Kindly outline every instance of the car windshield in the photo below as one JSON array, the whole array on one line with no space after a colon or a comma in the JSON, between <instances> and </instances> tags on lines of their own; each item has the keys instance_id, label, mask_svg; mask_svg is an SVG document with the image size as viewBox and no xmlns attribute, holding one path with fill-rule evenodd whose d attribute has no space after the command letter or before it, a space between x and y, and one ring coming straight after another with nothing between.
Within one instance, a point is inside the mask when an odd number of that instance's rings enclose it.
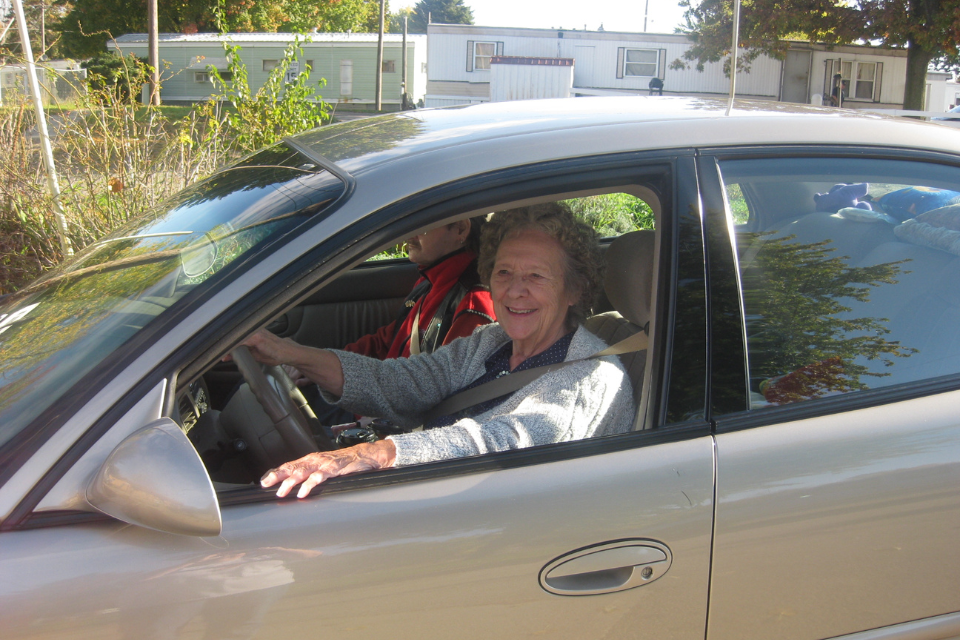
<instances>
[{"instance_id":1,"label":"car windshield","mask_svg":"<svg viewBox=\"0 0 960 640\"><path fill-rule=\"evenodd\" d=\"M128 223L109 236L83 250L74 260L4 300L0 310L0 444L4 445L92 371L99 364L165 314L170 314L186 293L209 287L224 274L241 266L249 256L323 210L343 193L345 187L339 179L283 144L257 153L236 165L190 187L170 201Z\"/></svg>"}]
</instances>

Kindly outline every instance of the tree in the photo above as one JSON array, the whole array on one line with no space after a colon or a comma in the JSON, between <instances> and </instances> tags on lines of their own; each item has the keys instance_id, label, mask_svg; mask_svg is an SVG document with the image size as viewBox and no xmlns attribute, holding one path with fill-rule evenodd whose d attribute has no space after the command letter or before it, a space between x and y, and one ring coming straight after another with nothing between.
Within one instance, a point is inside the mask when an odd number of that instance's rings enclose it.
<instances>
[{"instance_id":1,"label":"tree","mask_svg":"<svg viewBox=\"0 0 960 640\"><path fill-rule=\"evenodd\" d=\"M106 43L110 38L130 33L146 33L146 3L129 0L76 0L72 9L52 27L61 33L63 54L70 57L85 58L96 56L104 52ZM158 8L159 28L161 32L179 32L181 22L180 18L181 2L161 2Z\"/></svg>"},{"instance_id":2,"label":"tree","mask_svg":"<svg viewBox=\"0 0 960 640\"><path fill-rule=\"evenodd\" d=\"M51 0L24 0L23 8L34 57L38 60L61 57L59 49L59 34L50 26L66 13L65 7ZM23 60L19 30L15 21L6 34L4 39L0 41L0 64L6 64L6 56L11 56L18 62ZM13 18L12 8L2 16L4 25ZM13 6L7 3L8 8Z\"/></svg>"},{"instance_id":3,"label":"tree","mask_svg":"<svg viewBox=\"0 0 960 640\"><path fill-rule=\"evenodd\" d=\"M399 9L395 12L388 15L386 29L387 33L403 33L404 25L404 18L408 18L408 33L411 32L414 11L413 7L404 7Z\"/></svg>"},{"instance_id":4,"label":"tree","mask_svg":"<svg viewBox=\"0 0 960 640\"><path fill-rule=\"evenodd\" d=\"M378 26L379 4L377 0L276 0L272 2L253 2L249 0L225 0L222 9L222 25L217 16L218 0L174 0L160 3L158 17L160 31L173 33L226 32L307 32L314 28L327 32L374 32ZM146 32L146 4L134 0L75 0L73 7L54 27L62 34L63 54L76 57L90 57L103 53L107 41L114 36Z\"/></svg>"},{"instance_id":5,"label":"tree","mask_svg":"<svg viewBox=\"0 0 960 640\"><path fill-rule=\"evenodd\" d=\"M434 23L451 24L473 24L473 14L471 9L465 5L462 0L420 0L415 6L409 21L409 33L427 33L428 20Z\"/></svg>"},{"instance_id":6,"label":"tree","mask_svg":"<svg viewBox=\"0 0 960 640\"><path fill-rule=\"evenodd\" d=\"M805 40L833 45L867 42L890 48L906 48L907 64L904 109L923 110L927 67L935 59L945 64L958 59L960 36L960 0L745 0L741 12L740 39L742 70L749 71L750 62L763 53L783 60L790 40ZM729 55L732 35L732 0L703 0L694 6L693 0L679 0L685 9L686 28L680 29L693 39L694 44L672 68L683 68L692 61L700 71L706 62L717 62Z\"/></svg>"},{"instance_id":7,"label":"tree","mask_svg":"<svg viewBox=\"0 0 960 640\"><path fill-rule=\"evenodd\" d=\"M777 404L870 388L864 378L879 378L891 375L875 369L893 366L895 358L907 358L918 350L887 339L889 319L858 315L869 310L870 290L885 284L895 284L905 262L893 262L861 267L848 267L846 256L837 256L829 240L813 243L797 243L794 236L774 237L768 237L750 265L743 269L742 282L747 320L747 334L750 338L752 388L761 390L768 400Z\"/></svg>"}]
</instances>

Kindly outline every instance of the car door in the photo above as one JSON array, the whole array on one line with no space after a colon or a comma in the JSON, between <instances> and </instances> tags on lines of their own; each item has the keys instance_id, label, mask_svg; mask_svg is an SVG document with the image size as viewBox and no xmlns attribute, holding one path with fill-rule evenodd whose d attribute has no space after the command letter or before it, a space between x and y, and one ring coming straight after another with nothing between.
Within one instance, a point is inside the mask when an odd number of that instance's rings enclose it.
<instances>
[{"instance_id":1,"label":"car door","mask_svg":"<svg viewBox=\"0 0 960 640\"><path fill-rule=\"evenodd\" d=\"M790 150L730 152L701 158L709 230L713 335L712 409L717 431L717 510L707 638L714 639L754 637L797 639L830 638L874 630L857 638L949 638L960 632L960 554L955 541L960 522L960 422L956 409L960 386L956 323L960 316L957 273L960 257L942 238L950 235L960 191L960 158L838 147L815 152Z\"/></svg>"},{"instance_id":2,"label":"car door","mask_svg":"<svg viewBox=\"0 0 960 640\"><path fill-rule=\"evenodd\" d=\"M705 417L706 359L706 308L704 261L696 172L691 156L656 159L664 197L658 236L657 305L640 426L654 427L629 434L335 479L306 500L277 500L271 492L248 486L220 487L218 495L223 531L216 537L185 537L62 509L67 502L44 497L0 535L0 576L5 576L0 602L5 637L275 637L295 634L316 637L443 637L486 638L494 636L703 638L705 626L713 517L714 443ZM120 420L143 421L162 405L163 388L177 384L169 377L146 393ZM605 181L584 178L581 160L574 175L537 169L568 190L627 180L604 172ZM506 202L551 195L527 180L488 196ZM60 495L71 478L80 487L87 474L66 472L47 495ZM428 210L409 214L405 231L427 223ZM636 166L637 158L623 158L621 168ZM190 361L180 361L173 372L188 371ZM254 291L248 299L262 303L264 291ZM85 457L103 456L94 445Z\"/></svg>"}]
</instances>

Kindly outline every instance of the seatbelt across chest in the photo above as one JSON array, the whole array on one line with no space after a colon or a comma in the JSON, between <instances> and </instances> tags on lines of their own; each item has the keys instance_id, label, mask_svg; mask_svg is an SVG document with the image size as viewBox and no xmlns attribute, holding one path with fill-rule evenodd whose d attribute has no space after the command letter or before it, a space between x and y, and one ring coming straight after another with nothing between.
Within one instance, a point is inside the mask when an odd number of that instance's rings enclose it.
<instances>
[{"instance_id":1,"label":"seatbelt across chest","mask_svg":"<svg viewBox=\"0 0 960 640\"><path fill-rule=\"evenodd\" d=\"M419 331L420 307L418 309L414 319L411 330L411 334L409 340L410 355L418 355L421 353L420 346Z\"/></svg>"},{"instance_id":2,"label":"seatbelt across chest","mask_svg":"<svg viewBox=\"0 0 960 640\"><path fill-rule=\"evenodd\" d=\"M647 332L642 329L636 333L602 350L583 358L538 367L510 374L473 388L462 391L445 399L424 414L423 424L428 424L439 417L453 414L480 403L518 390L545 374L582 361L643 350L647 349L649 341Z\"/></svg>"}]
</instances>

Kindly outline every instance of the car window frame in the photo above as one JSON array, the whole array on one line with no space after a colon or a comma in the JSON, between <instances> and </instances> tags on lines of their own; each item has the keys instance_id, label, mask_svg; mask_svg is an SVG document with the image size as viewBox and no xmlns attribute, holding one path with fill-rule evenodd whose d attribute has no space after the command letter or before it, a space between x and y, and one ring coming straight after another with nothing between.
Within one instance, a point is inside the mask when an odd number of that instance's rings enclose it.
<instances>
[{"instance_id":1,"label":"car window frame","mask_svg":"<svg viewBox=\"0 0 960 640\"><path fill-rule=\"evenodd\" d=\"M726 160L794 158L818 158L905 161L946 165L960 169L960 154L899 148L880 145L770 145L715 148L702 149L699 158L702 167L712 167L701 182L701 190L705 201L718 211L719 203L724 203L723 217L707 214L705 224L715 252L726 253L727 258L711 263L708 277L711 305L715 305L724 296L731 301L731 273L736 274L738 317L735 323L730 316L710 329L733 331L742 336L740 344L732 348L725 348L715 339L711 339L711 360L729 366L733 362L743 362L734 375L711 366L711 399L710 418L717 434L835 414L923 397L960 389L960 373L909 382L751 411L746 404L741 411L724 412L724 405L714 402L718 395L740 393L739 379L749 385L748 352L745 315L735 249L734 226L728 222L725 185L722 180L719 164ZM731 247L732 254L718 247ZM730 384L738 384L737 389L731 389Z\"/></svg>"},{"instance_id":2,"label":"car window frame","mask_svg":"<svg viewBox=\"0 0 960 640\"><path fill-rule=\"evenodd\" d=\"M165 378L171 391L165 399L164 416L174 413L176 391L218 360L241 338L294 306L348 268L360 264L367 253L414 229L427 226L434 221L503 202L574 192L581 183L585 189L624 187L645 168L670 166L672 197L664 198L660 244L670 250L661 252L657 289L661 293L655 313L660 330L649 352L651 374L645 386L653 392L642 417L654 428L621 435L484 455L333 479L318 494L546 463L701 437L711 432L710 425L699 415L685 416L683 420L664 423L671 384L671 360L681 359L705 368L704 354L676 353L672 345L676 316L688 314L688 308L675 304L676 263L685 257L676 251L675 236L688 234L685 244L703 249L696 180L688 177L682 191L677 185L681 172L694 171L692 149L591 156L589 168L581 157L505 169L475 176L414 195L370 214L329 237L244 296L173 353L135 388L143 391ZM71 465L138 397L128 393L124 401L112 407L42 479L28 492L0 528L6 530L73 522L71 512L33 513L33 508ZM221 506L275 500L274 492L251 485L218 494ZM702 257L692 288L705 289ZM89 521L92 514L77 512L77 521ZM684 224L677 223L677 211L684 211ZM693 322L698 322L697 313L704 309L694 309ZM705 406L702 397L694 405ZM707 342L704 325L702 343Z\"/></svg>"}]
</instances>

